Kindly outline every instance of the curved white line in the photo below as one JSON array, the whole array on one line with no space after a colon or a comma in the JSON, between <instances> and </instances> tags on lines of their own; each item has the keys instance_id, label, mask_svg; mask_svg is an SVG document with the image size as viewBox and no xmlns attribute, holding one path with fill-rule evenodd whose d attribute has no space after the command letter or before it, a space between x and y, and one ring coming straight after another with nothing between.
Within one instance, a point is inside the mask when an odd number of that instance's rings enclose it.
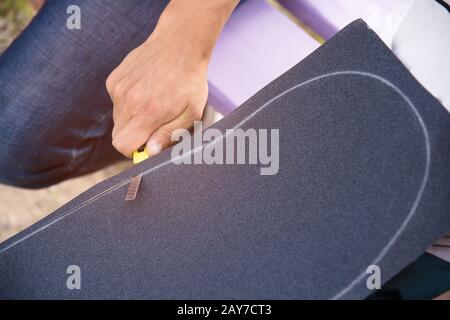
<instances>
[{"instance_id":1,"label":"curved white line","mask_svg":"<svg viewBox=\"0 0 450 320\"><path fill-rule=\"evenodd\" d=\"M423 180L417 196L409 213L399 228L387 244L381 251L371 264L377 264L386 254L404 230L413 216L422 196L429 174L429 168L431 159L431 155L428 131L422 118L414 105L411 101L400 89L385 78L367 72L355 71L339 71L326 74L313 78L295 86L285 91L271 99L263 105L251 113L232 128L234 130L241 126L251 119L261 111L276 100L290 92L313 82L326 78L341 75L356 75L363 76L375 79L381 82L391 88L403 98L411 108L416 116L422 128L425 140L426 152L426 166ZM27 239L77 211L81 208L89 204L107 194L129 183L131 179L129 178L121 182L96 195L70 210L65 214L18 240L3 248L0 253L2 253L21 242ZM211 144L217 143L219 139L216 139L205 145L199 146L191 150L186 153L175 158L161 163L143 172L142 175L145 175L154 171L171 163L176 159L180 159L189 156ZM365 269L361 274L354 279L351 283L330 299L338 299L342 297L347 293L367 275ZM229 130L221 137L222 139L229 135L232 130Z\"/></svg>"},{"instance_id":2,"label":"curved white line","mask_svg":"<svg viewBox=\"0 0 450 320\"><path fill-rule=\"evenodd\" d=\"M428 131L422 117L421 116L412 102L399 88L384 78L370 74L365 74L366 76L373 77L396 91L407 103L411 108L416 116L422 129L424 136L426 152L426 160L424 176L420 187L409 213L396 232L385 247L380 252L370 265L375 265L384 257L405 229L412 218L422 197L429 175L429 171L431 159L431 151ZM346 287L334 296L331 298L334 300L340 299L346 294L365 277L368 275L365 270Z\"/></svg>"}]
</instances>

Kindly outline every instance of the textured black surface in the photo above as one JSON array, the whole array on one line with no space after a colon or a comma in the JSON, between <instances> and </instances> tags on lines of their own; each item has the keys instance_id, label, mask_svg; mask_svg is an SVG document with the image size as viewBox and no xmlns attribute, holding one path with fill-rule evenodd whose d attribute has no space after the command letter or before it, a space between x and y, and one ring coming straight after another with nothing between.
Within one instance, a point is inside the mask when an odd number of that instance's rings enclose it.
<instances>
[{"instance_id":1,"label":"textured black surface","mask_svg":"<svg viewBox=\"0 0 450 320\"><path fill-rule=\"evenodd\" d=\"M356 21L295 67L260 92L241 107L215 126L221 128L280 128L280 170L277 176L260 176L258 166L230 165L216 166L162 164L170 159L170 152L166 152L96 186L35 225L0 245L0 298L181 298L186 299L271 298L362 298L368 295L365 271L368 265L375 263L381 267L382 281L386 281L420 255L428 245L450 229L450 117L443 107L422 87L362 21ZM82 270L82 290L69 291L66 287L66 267L77 264ZM137 200L124 202L128 179L138 173L144 173Z\"/></svg>"}]
</instances>

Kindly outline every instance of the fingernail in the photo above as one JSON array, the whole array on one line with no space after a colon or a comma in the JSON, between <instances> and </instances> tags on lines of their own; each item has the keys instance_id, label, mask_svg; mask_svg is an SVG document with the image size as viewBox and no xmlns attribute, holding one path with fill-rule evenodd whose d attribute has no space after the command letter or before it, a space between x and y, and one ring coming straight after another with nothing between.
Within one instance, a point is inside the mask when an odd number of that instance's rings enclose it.
<instances>
[{"instance_id":1,"label":"fingernail","mask_svg":"<svg viewBox=\"0 0 450 320\"><path fill-rule=\"evenodd\" d=\"M162 146L158 143L151 142L153 143L149 143L148 147L148 151L151 156L153 156L159 154L162 150Z\"/></svg>"}]
</instances>

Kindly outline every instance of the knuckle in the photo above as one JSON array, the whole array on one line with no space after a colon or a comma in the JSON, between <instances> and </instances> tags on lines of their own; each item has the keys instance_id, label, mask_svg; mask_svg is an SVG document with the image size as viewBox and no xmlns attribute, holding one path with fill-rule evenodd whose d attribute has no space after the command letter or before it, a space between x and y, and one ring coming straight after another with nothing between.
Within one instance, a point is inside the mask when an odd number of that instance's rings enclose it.
<instances>
[{"instance_id":1,"label":"knuckle","mask_svg":"<svg viewBox=\"0 0 450 320\"><path fill-rule=\"evenodd\" d=\"M117 138L112 141L112 143L114 148L119 152L123 154L127 153L126 152L126 151L121 141L116 137Z\"/></svg>"},{"instance_id":2,"label":"knuckle","mask_svg":"<svg viewBox=\"0 0 450 320\"><path fill-rule=\"evenodd\" d=\"M108 92L108 93L112 93L113 83L114 80L111 74L106 80L106 88Z\"/></svg>"},{"instance_id":3,"label":"knuckle","mask_svg":"<svg viewBox=\"0 0 450 320\"><path fill-rule=\"evenodd\" d=\"M121 149L120 148L120 144L117 138L118 137L115 137L112 142L113 147L117 150Z\"/></svg>"}]
</instances>

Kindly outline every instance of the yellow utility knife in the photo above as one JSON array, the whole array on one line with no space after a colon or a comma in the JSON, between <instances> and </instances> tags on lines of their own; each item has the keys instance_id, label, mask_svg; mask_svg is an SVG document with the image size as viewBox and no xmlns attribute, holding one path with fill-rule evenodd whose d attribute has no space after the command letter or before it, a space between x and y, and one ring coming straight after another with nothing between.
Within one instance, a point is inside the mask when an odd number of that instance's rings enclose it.
<instances>
[{"instance_id":1,"label":"yellow utility knife","mask_svg":"<svg viewBox=\"0 0 450 320\"><path fill-rule=\"evenodd\" d=\"M133 162L134 164L138 164L147 159L151 156L150 155L146 147L147 146L142 146L142 147L137 150L138 151L133 152Z\"/></svg>"}]
</instances>

